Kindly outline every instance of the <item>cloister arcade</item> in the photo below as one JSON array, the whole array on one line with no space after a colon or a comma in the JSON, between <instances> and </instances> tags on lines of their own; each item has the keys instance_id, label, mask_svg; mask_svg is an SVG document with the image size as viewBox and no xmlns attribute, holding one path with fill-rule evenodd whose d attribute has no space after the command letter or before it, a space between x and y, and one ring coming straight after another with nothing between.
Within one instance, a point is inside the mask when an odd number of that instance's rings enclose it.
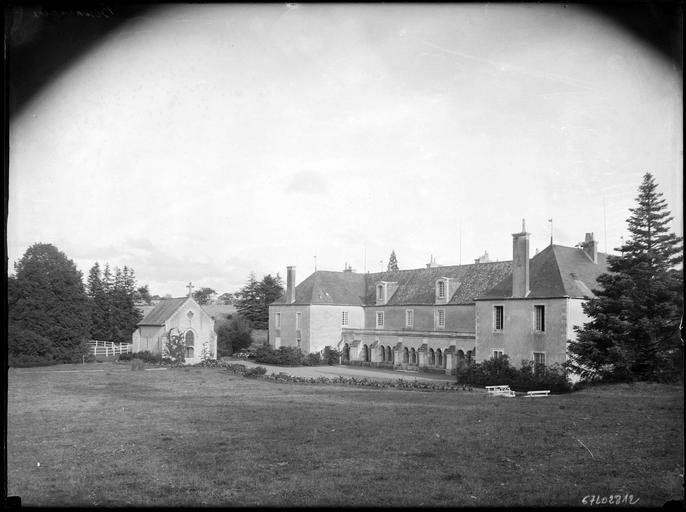
<instances>
[{"instance_id":1,"label":"cloister arcade","mask_svg":"<svg viewBox=\"0 0 686 512\"><path fill-rule=\"evenodd\" d=\"M455 368L470 364L473 360L473 350L458 349L454 346L445 346L440 348L428 346L424 344L419 348L399 343L394 347L389 344L385 345L375 342L371 343L359 341L354 341L350 343L346 342L342 344L342 364L353 363L366 363L378 366L390 368L415 369L424 368L442 370L448 373Z\"/></svg>"}]
</instances>

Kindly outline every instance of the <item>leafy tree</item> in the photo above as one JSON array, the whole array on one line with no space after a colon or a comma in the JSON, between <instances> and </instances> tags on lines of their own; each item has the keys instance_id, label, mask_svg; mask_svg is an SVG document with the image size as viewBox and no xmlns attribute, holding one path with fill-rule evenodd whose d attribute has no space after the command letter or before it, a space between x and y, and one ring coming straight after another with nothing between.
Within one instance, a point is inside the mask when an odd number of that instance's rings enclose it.
<instances>
[{"instance_id":1,"label":"leafy tree","mask_svg":"<svg viewBox=\"0 0 686 512\"><path fill-rule=\"evenodd\" d=\"M11 328L10 332L15 339L9 340L15 354L22 353L22 344L31 345L30 352L47 357L49 353L57 362L80 362L83 355L87 354L87 343L90 327L90 310L88 297L85 291L81 273L73 262L53 245L38 243L30 247L23 256L14 266L14 276L8 277L8 324ZM46 347L45 340L50 343L50 350Z\"/></svg>"},{"instance_id":2,"label":"leafy tree","mask_svg":"<svg viewBox=\"0 0 686 512\"><path fill-rule=\"evenodd\" d=\"M221 294L217 299L220 304L226 305L230 305L234 304L235 296L236 295L230 292L226 292L226 293Z\"/></svg>"},{"instance_id":3,"label":"leafy tree","mask_svg":"<svg viewBox=\"0 0 686 512\"><path fill-rule=\"evenodd\" d=\"M399 269L395 252L392 250L389 260L387 268L388 273L389 272L395 272L399 271Z\"/></svg>"},{"instance_id":4,"label":"leafy tree","mask_svg":"<svg viewBox=\"0 0 686 512\"><path fill-rule=\"evenodd\" d=\"M280 275L273 276L269 274L263 277L262 281L257 281L254 273L252 271L249 276L248 281L242 289L236 293L235 306L241 316L251 322L252 326L256 329L266 329L268 326L268 306L282 295L284 292L282 281Z\"/></svg>"},{"instance_id":5,"label":"leafy tree","mask_svg":"<svg viewBox=\"0 0 686 512\"><path fill-rule=\"evenodd\" d=\"M252 329L250 322L242 318L233 318L231 321L222 323L217 330L217 357L226 356L233 354L243 348L247 348L252 344L253 340L251 335Z\"/></svg>"},{"instance_id":6,"label":"leafy tree","mask_svg":"<svg viewBox=\"0 0 686 512\"><path fill-rule=\"evenodd\" d=\"M134 298L138 302L143 302L149 306L153 298L150 294L149 290L148 285L143 285L145 286L137 287Z\"/></svg>"},{"instance_id":7,"label":"leafy tree","mask_svg":"<svg viewBox=\"0 0 686 512\"><path fill-rule=\"evenodd\" d=\"M216 291L212 289L207 287L202 288L193 292L192 296L197 303L201 305L206 305L210 303L212 299L216 294Z\"/></svg>"},{"instance_id":8,"label":"leafy tree","mask_svg":"<svg viewBox=\"0 0 686 512\"><path fill-rule=\"evenodd\" d=\"M673 219L652 175L646 172L639 188L636 207L630 209L631 215L627 220L630 239L620 248L621 256L608 255L609 272L598 277L599 289L594 291L596 297L588 301L582 308L592 321L577 329L577 341L570 343L570 361L568 366L585 378L596 378L621 381L642 380L668 381L677 378L683 367L683 344L680 338L679 326L683 307L683 270L674 268L681 263L683 255L682 239L669 231L669 222Z\"/></svg>"}]
</instances>

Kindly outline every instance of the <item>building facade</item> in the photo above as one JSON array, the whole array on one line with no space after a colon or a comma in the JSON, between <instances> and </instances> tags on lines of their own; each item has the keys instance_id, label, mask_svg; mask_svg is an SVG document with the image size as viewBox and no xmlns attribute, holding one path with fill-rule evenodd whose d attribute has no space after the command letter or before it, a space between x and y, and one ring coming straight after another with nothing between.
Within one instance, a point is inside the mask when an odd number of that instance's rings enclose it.
<instances>
[{"instance_id":1,"label":"building facade","mask_svg":"<svg viewBox=\"0 0 686 512\"><path fill-rule=\"evenodd\" d=\"M346 268L344 272L317 271L295 286L295 267L288 267L286 294L269 306L269 343L274 346L296 346L305 352L321 352L327 345L342 351L344 361L406 370L425 369L449 373L458 366L506 355L516 367L524 360L548 364L565 362L567 341L575 338L574 327L587 321L581 307L586 299L594 296L592 290L599 275L607 271L606 256L597 252L597 243L590 232L578 247L551 245L533 257L529 258L529 235L523 227L522 232L513 234L513 260L503 262L490 262L487 253L469 265L441 266L432 261L426 268L388 272L357 274Z\"/></svg>"},{"instance_id":2,"label":"building facade","mask_svg":"<svg viewBox=\"0 0 686 512\"><path fill-rule=\"evenodd\" d=\"M132 349L134 353L147 350L152 353L161 354L165 352L169 332L178 332L183 338L185 345L185 359L187 364L193 364L201 362L204 350L209 358L215 358L217 353L217 342L213 319L191 296L179 298L162 299L137 325L136 329L132 334Z\"/></svg>"},{"instance_id":3,"label":"building facade","mask_svg":"<svg viewBox=\"0 0 686 512\"><path fill-rule=\"evenodd\" d=\"M581 308L585 301L595 296L592 289L597 286L596 279L601 274L607 272L607 259L605 254L599 253L592 233L587 233L584 241L577 247L568 247L552 244L533 257L529 258L529 234L524 229L519 233L513 234L513 260L512 273L496 286L476 299L476 334L478 341L477 362L507 354L514 366L519 366L523 360L547 364L564 363L567 359L567 341L576 339L575 326L581 326L589 320Z\"/></svg>"}]
</instances>

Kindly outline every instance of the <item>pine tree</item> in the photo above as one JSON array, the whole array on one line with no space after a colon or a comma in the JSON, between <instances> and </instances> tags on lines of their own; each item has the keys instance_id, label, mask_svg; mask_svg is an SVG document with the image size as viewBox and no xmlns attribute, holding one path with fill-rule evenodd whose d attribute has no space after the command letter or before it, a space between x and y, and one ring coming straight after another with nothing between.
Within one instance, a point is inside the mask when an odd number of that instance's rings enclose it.
<instances>
[{"instance_id":1,"label":"pine tree","mask_svg":"<svg viewBox=\"0 0 686 512\"><path fill-rule=\"evenodd\" d=\"M41 350L45 353L45 340L51 344L49 352L56 362L81 362L81 356L86 353L90 328L89 301L85 291L81 273L73 262L53 245L39 243L30 247L19 261L14 265L15 275L8 280L8 323L13 334L34 344L34 340L40 340ZM16 340L10 340L10 344L19 355L25 347L17 346Z\"/></svg>"},{"instance_id":2,"label":"pine tree","mask_svg":"<svg viewBox=\"0 0 686 512\"><path fill-rule=\"evenodd\" d=\"M631 238L620 248L621 256L608 255L609 272L598 277L599 289L594 291L596 296L584 305L583 310L592 320L577 330L577 341L570 343L570 368L580 373L582 377L599 377L606 380L672 380L678 377L683 365L683 345L680 338L679 328L683 305L683 270L675 268L683 262L682 239L669 231L669 222L673 219L652 175L646 172L639 190L636 207L630 209L631 215L627 222Z\"/></svg>"},{"instance_id":3,"label":"pine tree","mask_svg":"<svg viewBox=\"0 0 686 512\"><path fill-rule=\"evenodd\" d=\"M236 293L235 306L242 318L249 320L254 328L259 329L264 329L268 328L268 306L282 295L284 291L282 281L280 275L273 276L269 274L264 276L261 281L257 281L254 273L251 271L247 283L240 291Z\"/></svg>"},{"instance_id":4,"label":"pine tree","mask_svg":"<svg viewBox=\"0 0 686 512\"><path fill-rule=\"evenodd\" d=\"M388 273L389 272L395 272L399 271L399 270L396 257L394 250L392 250L389 260L387 268Z\"/></svg>"},{"instance_id":5,"label":"pine tree","mask_svg":"<svg viewBox=\"0 0 686 512\"><path fill-rule=\"evenodd\" d=\"M109 305L101 277L100 264L96 261L94 265L90 269L87 282L87 289L90 300L91 338L95 340L106 340L108 335L107 321Z\"/></svg>"},{"instance_id":6,"label":"pine tree","mask_svg":"<svg viewBox=\"0 0 686 512\"><path fill-rule=\"evenodd\" d=\"M254 324L255 322L259 321L259 293L258 291L259 283L256 278L254 272L251 271L248 277L248 281L244 287L236 293L236 297L235 306L240 316Z\"/></svg>"}]
</instances>

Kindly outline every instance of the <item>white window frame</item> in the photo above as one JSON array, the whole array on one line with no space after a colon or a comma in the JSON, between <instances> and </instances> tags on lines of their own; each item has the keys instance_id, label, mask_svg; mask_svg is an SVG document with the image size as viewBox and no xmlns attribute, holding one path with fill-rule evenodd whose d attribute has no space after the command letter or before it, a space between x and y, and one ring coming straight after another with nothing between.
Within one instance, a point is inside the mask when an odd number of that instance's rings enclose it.
<instances>
[{"instance_id":1,"label":"white window frame","mask_svg":"<svg viewBox=\"0 0 686 512\"><path fill-rule=\"evenodd\" d=\"M277 329L281 329L281 314L280 312L276 312L275 315L275 328Z\"/></svg>"},{"instance_id":2,"label":"white window frame","mask_svg":"<svg viewBox=\"0 0 686 512\"><path fill-rule=\"evenodd\" d=\"M385 286L384 284L380 284L376 286L377 297L377 301L381 302L385 302Z\"/></svg>"},{"instance_id":3,"label":"white window frame","mask_svg":"<svg viewBox=\"0 0 686 512\"><path fill-rule=\"evenodd\" d=\"M375 317L376 319L376 328L380 328L384 327L385 320L385 316L384 311L376 311ZM378 322L380 318L381 322Z\"/></svg>"},{"instance_id":4,"label":"white window frame","mask_svg":"<svg viewBox=\"0 0 686 512\"><path fill-rule=\"evenodd\" d=\"M444 299L446 298L447 290L447 284L445 280L438 280L437 283L437 298L440 299Z\"/></svg>"},{"instance_id":5,"label":"white window frame","mask_svg":"<svg viewBox=\"0 0 686 512\"><path fill-rule=\"evenodd\" d=\"M505 354L503 349L493 349L492 354L493 352L493 358L496 359L502 358Z\"/></svg>"},{"instance_id":6,"label":"white window frame","mask_svg":"<svg viewBox=\"0 0 686 512\"><path fill-rule=\"evenodd\" d=\"M446 324L446 310L442 308L437 310L436 315L436 327L441 329L445 328ZM442 319L443 321L441 323L441 312L442 314Z\"/></svg>"},{"instance_id":7,"label":"white window frame","mask_svg":"<svg viewBox=\"0 0 686 512\"><path fill-rule=\"evenodd\" d=\"M493 305L492 312L492 324L493 332L500 333L504 331L504 305L499 304L497 305ZM500 328L498 328L497 323L497 311L501 312L500 324L501 322Z\"/></svg>"},{"instance_id":8,"label":"white window frame","mask_svg":"<svg viewBox=\"0 0 686 512\"><path fill-rule=\"evenodd\" d=\"M408 328L413 328L414 320L414 310L412 309L406 309L405 312L405 326Z\"/></svg>"},{"instance_id":9,"label":"white window frame","mask_svg":"<svg viewBox=\"0 0 686 512\"><path fill-rule=\"evenodd\" d=\"M538 333L542 333L546 332L546 328L545 322L546 318L545 309L545 305L541 304L535 304L534 307L534 316L533 320L534 324L534 332ZM543 312L542 313L541 318L541 327L539 330L539 311Z\"/></svg>"},{"instance_id":10,"label":"white window frame","mask_svg":"<svg viewBox=\"0 0 686 512\"><path fill-rule=\"evenodd\" d=\"M295 321L295 329L297 330L301 329L302 319L302 313L300 312L296 312Z\"/></svg>"},{"instance_id":11,"label":"white window frame","mask_svg":"<svg viewBox=\"0 0 686 512\"><path fill-rule=\"evenodd\" d=\"M546 364L546 353L544 352L533 352L532 355L532 360L534 364L538 364L540 363L536 363L536 355L541 355L543 360L541 364L545 366Z\"/></svg>"},{"instance_id":12,"label":"white window frame","mask_svg":"<svg viewBox=\"0 0 686 512\"><path fill-rule=\"evenodd\" d=\"M342 310L341 325L344 326L349 326L349 312L344 310L343 312Z\"/></svg>"}]
</instances>

